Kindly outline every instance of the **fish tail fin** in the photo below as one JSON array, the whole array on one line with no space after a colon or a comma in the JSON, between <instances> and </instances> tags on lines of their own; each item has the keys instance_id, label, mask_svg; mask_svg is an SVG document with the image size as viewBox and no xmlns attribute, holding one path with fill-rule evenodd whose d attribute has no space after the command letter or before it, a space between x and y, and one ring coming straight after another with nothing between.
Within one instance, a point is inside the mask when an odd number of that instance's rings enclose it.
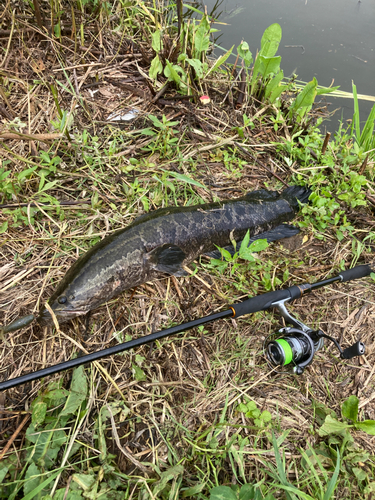
<instances>
[{"instance_id":1,"label":"fish tail fin","mask_svg":"<svg viewBox=\"0 0 375 500\"><path fill-rule=\"evenodd\" d=\"M298 201L303 204L307 203L310 195L311 195L312 191L310 188L303 186L295 185L287 188L281 193L281 197L287 200L293 208L298 209L299 207Z\"/></svg>"}]
</instances>

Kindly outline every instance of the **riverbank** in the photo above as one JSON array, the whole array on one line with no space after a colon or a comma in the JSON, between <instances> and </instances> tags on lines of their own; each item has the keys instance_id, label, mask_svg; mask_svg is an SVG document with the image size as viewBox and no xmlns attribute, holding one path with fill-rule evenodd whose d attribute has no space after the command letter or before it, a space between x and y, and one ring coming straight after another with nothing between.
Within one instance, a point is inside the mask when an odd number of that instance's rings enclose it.
<instances>
[{"instance_id":1,"label":"riverbank","mask_svg":"<svg viewBox=\"0 0 375 500\"><path fill-rule=\"evenodd\" d=\"M232 50L239 54L236 69L224 59L209 60L211 20L203 15L198 22L178 22L176 12L163 6L132 1L121 4L88 4L72 9L65 4L43 11L39 18L27 7L13 15L8 7L1 27L3 55L0 71L2 100L0 194L1 267L0 318L2 325L39 309L77 257L101 239L146 212L165 206L187 205L230 199L261 188L282 190L288 184L308 184L315 193L296 219L302 232L294 238L270 245L255 261L239 259L224 266L203 257L190 267L191 277L167 277L126 292L95 311L88 322L81 318L61 326L59 331L32 326L3 338L1 380L11 378L89 352L221 310L249 295L334 276L339 270L373 260L375 189L371 119L364 134L355 119L353 131L340 130L334 137L322 136L317 126L326 113L317 102L320 90L313 79L301 93L282 77L277 51L279 28L273 24L260 44L257 63L245 44ZM329 345L319 352L312 366L300 377L271 372L263 356L263 339L281 326L280 317L270 312L214 323L195 331L126 353L65 375L11 390L1 396L1 444L5 457L0 463L1 498L49 498L71 500L82 498L215 498L215 486L223 498L236 498L235 486L254 485L270 498L282 498L289 484L297 489L285 497L323 498L333 476L337 494L359 499L373 491L373 435L346 426L340 409L349 396L359 397L359 420L373 419L373 355L374 281L369 278L323 289L295 304L292 311L305 322L340 340L345 347L361 338L368 348L366 355L343 363ZM277 453L285 456L285 470Z\"/></svg>"}]
</instances>

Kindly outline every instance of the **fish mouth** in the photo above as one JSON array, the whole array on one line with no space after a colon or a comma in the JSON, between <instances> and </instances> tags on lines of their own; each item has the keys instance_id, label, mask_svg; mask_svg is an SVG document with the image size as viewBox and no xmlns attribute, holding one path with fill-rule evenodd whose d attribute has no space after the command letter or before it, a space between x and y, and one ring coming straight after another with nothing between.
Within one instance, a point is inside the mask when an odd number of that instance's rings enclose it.
<instances>
[{"instance_id":1,"label":"fish mouth","mask_svg":"<svg viewBox=\"0 0 375 500\"><path fill-rule=\"evenodd\" d=\"M60 324L68 321L78 316L83 315L87 313L87 311L75 309L76 310L68 309L60 309L58 310L53 310L54 313L59 323ZM52 315L50 313L46 308L43 308L39 315L37 319L38 323L42 326L52 325L53 323Z\"/></svg>"}]
</instances>

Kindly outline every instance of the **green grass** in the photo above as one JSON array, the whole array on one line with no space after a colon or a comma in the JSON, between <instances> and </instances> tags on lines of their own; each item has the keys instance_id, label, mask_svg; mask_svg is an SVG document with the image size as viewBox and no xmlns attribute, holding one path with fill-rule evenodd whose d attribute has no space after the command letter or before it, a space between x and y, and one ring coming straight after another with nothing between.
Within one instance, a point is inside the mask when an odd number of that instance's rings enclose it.
<instances>
[{"instance_id":1,"label":"green grass","mask_svg":"<svg viewBox=\"0 0 375 500\"><path fill-rule=\"evenodd\" d=\"M150 64L137 63L147 76L152 59L158 56L173 93L211 93L213 105L205 115L199 105L182 116L147 104L137 121L123 128L101 123L95 116L97 109L108 111L107 96L97 103L82 91L78 99L73 78L64 70L52 83L34 78L32 91L49 103L50 113L42 125L62 135L39 149L36 157L19 142L2 143L4 154L0 170L0 202L9 206L1 210L0 229L4 263L17 267L1 306L4 319L38 308L77 256L104 237L147 211L170 205L192 205L237 196L258 186L282 190L282 184L260 167L263 162L291 183L309 185L313 190L310 204L303 207L297 219L302 231L300 246L294 251L285 243L247 250L240 245L236 256L214 261L204 257L190 266L194 274L189 278L158 280L109 302L92 316L87 337L79 319L63 328L66 338L54 331L28 330L4 339L3 378L25 362L25 372L78 355L77 341L91 351L207 314L251 295L312 280L371 258L375 236L374 226L358 219L371 220L371 197L375 195L373 111L361 131L357 97L352 128L340 127L322 154L324 137L310 108L321 89L313 79L297 97L291 82L280 91L282 72L277 52L282 32L274 24L265 34L257 67L245 42L236 51L248 74L248 86L263 103L254 105L251 98L237 111L234 104L221 104L234 79L225 58L213 65L209 62L210 28L207 19L183 24L184 40L180 61L167 59L176 37L176 12L159 1L146 3L129 1L116 3L79 2L74 10L76 29L70 36L75 44L100 46L100 38L93 25L103 27L104 47L120 47L124 37L130 37L149 54ZM279 318L268 311L238 320L211 324L192 332L132 351L34 386L20 388L6 395L5 416L17 417L19 411L27 411L31 418L0 463L0 498L31 500L179 499L295 499L365 498L375 491L373 454L361 432L371 427L368 405L349 422L350 411L339 409L354 389L346 383L359 373L363 385L372 370L365 364L349 368L326 348L318 354L313 366L299 379L270 372L262 354L263 339L280 327ZM371 342L371 308L374 301L373 282L339 288L344 298L338 303L337 290L318 293L293 306L294 313L309 324L328 328L348 342L361 333ZM16 107L23 89L11 77L0 75L6 98ZM50 5L55 41L62 42L60 28L65 22L62 1ZM4 443L10 439L20 422L9 418L1 432ZM28 124L25 112L20 123L16 118L7 122L8 131L19 132ZM252 147L253 160L244 154L234 142ZM364 402L374 388L369 380L359 401ZM123 98L118 107L132 107L137 98ZM356 308L353 321L344 332L341 326ZM69 65L62 48L58 61L63 69ZM153 84L158 91L165 82L153 74ZM320 244L320 254L313 254L313 244ZM218 147L221 138L230 142Z\"/></svg>"}]
</instances>

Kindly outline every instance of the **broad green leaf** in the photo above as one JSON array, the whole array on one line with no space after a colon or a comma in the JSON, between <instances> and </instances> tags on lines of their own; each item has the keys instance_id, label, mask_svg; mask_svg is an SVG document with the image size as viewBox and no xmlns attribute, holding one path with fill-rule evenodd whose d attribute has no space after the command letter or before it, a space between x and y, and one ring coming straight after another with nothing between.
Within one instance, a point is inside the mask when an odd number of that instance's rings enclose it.
<instances>
[{"instance_id":1,"label":"broad green leaf","mask_svg":"<svg viewBox=\"0 0 375 500\"><path fill-rule=\"evenodd\" d=\"M100 413L103 422L110 417L110 414L108 410L108 405L110 408L113 416L114 416L120 413L120 421L121 423L130 412L130 410L125 404L123 401L114 401L116 402L109 403L101 408Z\"/></svg>"},{"instance_id":2,"label":"broad green leaf","mask_svg":"<svg viewBox=\"0 0 375 500\"><path fill-rule=\"evenodd\" d=\"M242 253L248 250L249 243L250 239L250 231L248 230L244 238L241 243L239 251L240 258Z\"/></svg>"},{"instance_id":3,"label":"broad green leaf","mask_svg":"<svg viewBox=\"0 0 375 500\"><path fill-rule=\"evenodd\" d=\"M158 134L150 128L146 128L141 130L138 132L142 135L150 136L154 136Z\"/></svg>"},{"instance_id":4,"label":"broad green leaf","mask_svg":"<svg viewBox=\"0 0 375 500\"><path fill-rule=\"evenodd\" d=\"M62 445L67 441L67 434L62 430L55 430L55 427L59 424L57 418L55 421L48 424L41 430L37 429L33 423L30 424L26 432L26 437L29 442L34 443L34 446L28 446L27 451L27 458L36 463L40 460L43 460L45 468L49 468L53 465Z\"/></svg>"},{"instance_id":5,"label":"broad green leaf","mask_svg":"<svg viewBox=\"0 0 375 500\"><path fill-rule=\"evenodd\" d=\"M77 483L80 488L85 491L85 492L90 490L96 481L96 479L94 475L82 474L73 474L72 479L75 483Z\"/></svg>"},{"instance_id":6,"label":"broad green leaf","mask_svg":"<svg viewBox=\"0 0 375 500\"><path fill-rule=\"evenodd\" d=\"M277 75L267 84L265 92L265 98L268 99L273 91L279 88L279 86L281 82L284 77L284 75L283 70L279 71Z\"/></svg>"},{"instance_id":7,"label":"broad green leaf","mask_svg":"<svg viewBox=\"0 0 375 500\"><path fill-rule=\"evenodd\" d=\"M149 73L150 78L155 79L156 79L157 75L162 73L163 69L163 66L158 55L156 55L152 61L150 66Z\"/></svg>"},{"instance_id":8,"label":"broad green leaf","mask_svg":"<svg viewBox=\"0 0 375 500\"><path fill-rule=\"evenodd\" d=\"M257 410L257 406L255 402L251 400L246 403L247 411L253 411Z\"/></svg>"},{"instance_id":9,"label":"broad green leaf","mask_svg":"<svg viewBox=\"0 0 375 500\"><path fill-rule=\"evenodd\" d=\"M279 72L280 68L281 56L268 57L260 55L259 57L260 61L259 71L264 79L269 75L271 74L275 74L275 75Z\"/></svg>"},{"instance_id":10,"label":"broad green leaf","mask_svg":"<svg viewBox=\"0 0 375 500\"><path fill-rule=\"evenodd\" d=\"M166 66L164 70L164 74L170 81L174 81L178 86L180 83L180 77L176 70L177 69L181 71L183 71L178 66L174 65L172 65L167 59L166 62Z\"/></svg>"},{"instance_id":11,"label":"broad green leaf","mask_svg":"<svg viewBox=\"0 0 375 500\"><path fill-rule=\"evenodd\" d=\"M265 411L262 412L259 418L265 422L270 422L272 420L272 416L270 412L265 410Z\"/></svg>"},{"instance_id":12,"label":"broad green leaf","mask_svg":"<svg viewBox=\"0 0 375 500\"><path fill-rule=\"evenodd\" d=\"M253 93L255 87L256 81L257 83L259 73L260 65L260 55L258 54L255 60L253 68L253 73L251 79L251 93Z\"/></svg>"},{"instance_id":13,"label":"broad green leaf","mask_svg":"<svg viewBox=\"0 0 375 500\"><path fill-rule=\"evenodd\" d=\"M0 465L0 483L1 483L7 474L10 466L9 464L1 462Z\"/></svg>"},{"instance_id":14,"label":"broad green leaf","mask_svg":"<svg viewBox=\"0 0 375 500\"><path fill-rule=\"evenodd\" d=\"M87 380L84 371L84 367L80 366L75 369L73 373L69 396L63 409L59 416L74 414L78 409L87 396L88 389Z\"/></svg>"},{"instance_id":15,"label":"broad green leaf","mask_svg":"<svg viewBox=\"0 0 375 500\"><path fill-rule=\"evenodd\" d=\"M183 498L192 497L196 498L196 496L197 494L202 492L202 491L206 486L205 482L204 481L184 490L180 493L180 497Z\"/></svg>"},{"instance_id":16,"label":"broad green leaf","mask_svg":"<svg viewBox=\"0 0 375 500\"><path fill-rule=\"evenodd\" d=\"M210 500L237 500L237 496L235 492L228 486L219 486L210 490Z\"/></svg>"},{"instance_id":17,"label":"broad green leaf","mask_svg":"<svg viewBox=\"0 0 375 500\"><path fill-rule=\"evenodd\" d=\"M279 98L282 93L288 89L288 85L281 85L275 89L271 94L269 98L269 102L272 103L273 103Z\"/></svg>"},{"instance_id":18,"label":"broad green leaf","mask_svg":"<svg viewBox=\"0 0 375 500\"><path fill-rule=\"evenodd\" d=\"M25 483L23 487L23 490L25 496L29 493L40 484L41 478L41 474L36 464L35 463L31 463L26 472L25 477L26 482Z\"/></svg>"},{"instance_id":19,"label":"broad green leaf","mask_svg":"<svg viewBox=\"0 0 375 500\"><path fill-rule=\"evenodd\" d=\"M210 26L207 21L205 16L204 16L198 28L195 33L194 44L194 52L196 58L201 58L202 53L204 53L209 49Z\"/></svg>"},{"instance_id":20,"label":"broad green leaf","mask_svg":"<svg viewBox=\"0 0 375 500\"><path fill-rule=\"evenodd\" d=\"M246 416L250 418L257 418L259 417L261 413L259 409L257 408L249 410L246 414Z\"/></svg>"},{"instance_id":21,"label":"broad green leaf","mask_svg":"<svg viewBox=\"0 0 375 500\"><path fill-rule=\"evenodd\" d=\"M254 262L255 260L253 253L249 248L247 248L240 252L238 252L238 257L249 262ZM233 260L235 260L234 258Z\"/></svg>"},{"instance_id":22,"label":"broad green leaf","mask_svg":"<svg viewBox=\"0 0 375 500\"><path fill-rule=\"evenodd\" d=\"M202 79L204 75L203 68L203 63L198 59L191 59L187 58L186 60L194 69L198 78Z\"/></svg>"},{"instance_id":23,"label":"broad green leaf","mask_svg":"<svg viewBox=\"0 0 375 500\"><path fill-rule=\"evenodd\" d=\"M340 422L329 415L327 415L325 419L324 423L320 428L318 432L321 437L334 433L332 434L342 434L348 429L354 426L352 426L346 423Z\"/></svg>"},{"instance_id":24,"label":"broad green leaf","mask_svg":"<svg viewBox=\"0 0 375 500\"><path fill-rule=\"evenodd\" d=\"M239 500L253 500L255 495L255 487L252 485L248 484L244 484L241 488L239 494Z\"/></svg>"},{"instance_id":25,"label":"broad green leaf","mask_svg":"<svg viewBox=\"0 0 375 500\"><path fill-rule=\"evenodd\" d=\"M155 126L159 128L165 128L163 123L155 116L151 114L148 116L150 120L151 120L154 125Z\"/></svg>"},{"instance_id":26,"label":"broad green leaf","mask_svg":"<svg viewBox=\"0 0 375 500\"><path fill-rule=\"evenodd\" d=\"M153 496L158 499L158 494L166 487L169 481L173 480L178 478L178 476L182 475L184 471L184 467L181 465L176 465L172 467L171 467L167 470L161 473L160 480L156 482L153 491Z\"/></svg>"},{"instance_id":27,"label":"broad green leaf","mask_svg":"<svg viewBox=\"0 0 375 500\"><path fill-rule=\"evenodd\" d=\"M134 364L132 364L132 369L135 380L139 382L141 381L145 381L147 378L143 370L138 366Z\"/></svg>"},{"instance_id":28,"label":"broad green leaf","mask_svg":"<svg viewBox=\"0 0 375 500\"><path fill-rule=\"evenodd\" d=\"M375 492L375 481L372 481L371 483L370 481L364 490L364 494L369 496L367 497L370 498L370 494Z\"/></svg>"},{"instance_id":29,"label":"broad green leaf","mask_svg":"<svg viewBox=\"0 0 375 500\"><path fill-rule=\"evenodd\" d=\"M70 392L63 388L57 388L51 390L45 395L43 395L43 399L49 401L50 405L55 406L61 404L63 400L66 400Z\"/></svg>"},{"instance_id":30,"label":"broad green leaf","mask_svg":"<svg viewBox=\"0 0 375 500\"><path fill-rule=\"evenodd\" d=\"M356 467L353 467L352 470L357 480L358 481L360 482L366 480L368 477L368 473L364 470L360 468Z\"/></svg>"},{"instance_id":31,"label":"broad green leaf","mask_svg":"<svg viewBox=\"0 0 375 500\"><path fill-rule=\"evenodd\" d=\"M228 262L232 261L232 256L230 252L224 248L221 248L220 250L222 255L224 259Z\"/></svg>"},{"instance_id":32,"label":"broad green leaf","mask_svg":"<svg viewBox=\"0 0 375 500\"><path fill-rule=\"evenodd\" d=\"M5 233L7 231L8 227L8 221L5 221L4 223L0 225L0 234Z\"/></svg>"},{"instance_id":33,"label":"broad green leaf","mask_svg":"<svg viewBox=\"0 0 375 500\"><path fill-rule=\"evenodd\" d=\"M290 114L297 112L301 116L307 112L311 107L314 102L316 95L316 91L318 82L314 76L312 81L308 82L304 88L301 92L296 98L294 102L290 108Z\"/></svg>"},{"instance_id":34,"label":"broad green leaf","mask_svg":"<svg viewBox=\"0 0 375 500\"><path fill-rule=\"evenodd\" d=\"M249 249L252 252L259 252L267 248L268 248L269 245L268 244L267 239L259 239L257 240L256 240L250 244Z\"/></svg>"},{"instance_id":35,"label":"broad green leaf","mask_svg":"<svg viewBox=\"0 0 375 500\"><path fill-rule=\"evenodd\" d=\"M152 35L152 47L156 53L159 53L162 48L161 37L161 30L156 30Z\"/></svg>"},{"instance_id":36,"label":"broad green leaf","mask_svg":"<svg viewBox=\"0 0 375 500\"><path fill-rule=\"evenodd\" d=\"M259 55L269 57L273 57L276 53L278 49L282 36L282 31L281 27L278 23L274 23L267 28L264 33L261 40L261 47Z\"/></svg>"},{"instance_id":37,"label":"broad green leaf","mask_svg":"<svg viewBox=\"0 0 375 500\"><path fill-rule=\"evenodd\" d=\"M38 425L43 423L45 419L47 409L47 405L45 402L41 401L37 401L35 405L33 405L32 410L32 420L33 424Z\"/></svg>"},{"instance_id":38,"label":"broad green leaf","mask_svg":"<svg viewBox=\"0 0 375 500\"><path fill-rule=\"evenodd\" d=\"M225 63L225 62L231 54L232 51L234 47L234 44L231 49L228 50L225 54L221 56L209 70L205 76L206 77L212 72L217 70L221 65Z\"/></svg>"},{"instance_id":39,"label":"broad green leaf","mask_svg":"<svg viewBox=\"0 0 375 500\"><path fill-rule=\"evenodd\" d=\"M375 435L375 420L365 420L361 422L356 422L355 427L365 432L370 435Z\"/></svg>"},{"instance_id":40,"label":"broad green leaf","mask_svg":"<svg viewBox=\"0 0 375 500\"><path fill-rule=\"evenodd\" d=\"M238 411L246 413L248 410L247 405L242 403L238 405L237 410Z\"/></svg>"},{"instance_id":41,"label":"broad green leaf","mask_svg":"<svg viewBox=\"0 0 375 500\"><path fill-rule=\"evenodd\" d=\"M237 51L240 57L244 60L244 65L249 66L250 65L253 59L251 51L249 50L249 46L247 42L244 41L237 47ZM230 48L230 54L233 49L233 46L231 50Z\"/></svg>"},{"instance_id":42,"label":"broad green leaf","mask_svg":"<svg viewBox=\"0 0 375 500\"><path fill-rule=\"evenodd\" d=\"M26 178L30 177L33 172L37 169L37 166L36 166L29 168L20 172L17 177L19 181L24 180L22 179Z\"/></svg>"},{"instance_id":43,"label":"broad green leaf","mask_svg":"<svg viewBox=\"0 0 375 500\"><path fill-rule=\"evenodd\" d=\"M57 490L56 491L54 495L53 500L83 500L84 497L82 497L81 491L77 490L73 490L69 488L67 497L66 495L66 487ZM42 500L50 500L47 496L46 499L43 498ZM100 500L105 500L105 498L101 498ZM52 496L51 499L52 500Z\"/></svg>"},{"instance_id":44,"label":"broad green leaf","mask_svg":"<svg viewBox=\"0 0 375 500\"><path fill-rule=\"evenodd\" d=\"M221 259L211 259L211 263L215 266L216 266L219 272L223 272L227 269L228 265L228 262L220 260Z\"/></svg>"},{"instance_id":45,"label":"broad green leaf","mask_svg":"<svg viewBox=\"0 0 375 500\"><path fill-rule=\"evenodd\" d=\"M337 87L331 87L327 88L325 87L317 88L317 95L323 95L331 93L337 90L340 86L335 86Z\"/></svg>"},{"instance_id":46,"label":"broad green leaf","mask_svg":"<svg viewBox=\"0 0 375 500\"><path fill-rule=\"evenodd\" d=\"M135 358L135 362L137 365L141 367L145 360L145 357L142 356L138 354L136 354Z\"/></svg>"},{"instance_id":47,"label":"broad green leaf","mask_svg":"<svg viewBox=\"0 0 375 500\"><path fill-rule=\"evenodd\" d=\"M55 180L56 181L49 182L42 187L44 188L39 189L39 193L53 188L59 181Z\"/></svg>"},{"instance_id":48,"label":"broad green leaf","mask_svg":"<svg viewBox=\"0 0 375 500\"><path fill-rule=\"evenodd\" d=\"M343 404L341 409L343 417L344 417L351 420L354 422L358 421L357 420L358 410L358 405L359 401L357 397L355 395L351 395Z\"/></svg>"},{"instance_id":49,"label":"broad green leaf","mask_svg":"<svg viewBox=\"0 0 375 500\"><path fill-rule=\"evenodd\" d=\"M9 471L10 471L11 475L13 471L18 470L19 466L19 455L14 453L7 457L8 458L3 458L0 463L0 484L1 484ZM1 491L1 485L0 487L0 493Z\"/></svg>"}]
</instances>

